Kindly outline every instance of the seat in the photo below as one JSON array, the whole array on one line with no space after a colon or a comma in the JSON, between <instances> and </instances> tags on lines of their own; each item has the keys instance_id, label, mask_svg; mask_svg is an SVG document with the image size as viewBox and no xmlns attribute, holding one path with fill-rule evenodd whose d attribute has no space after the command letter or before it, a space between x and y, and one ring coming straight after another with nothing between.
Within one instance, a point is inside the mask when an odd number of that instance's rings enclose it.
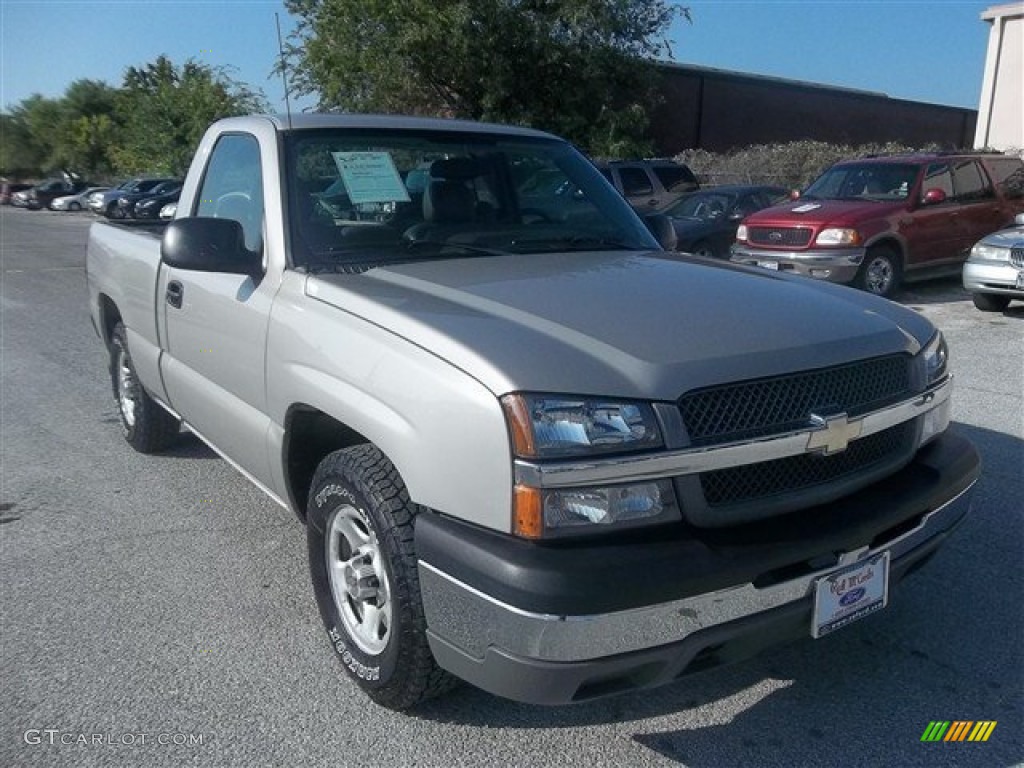
<instances>
[{"instance_id":1,"label":"seat","mask_svg":"<svg viewBox=\"0 0 1024 768\"><path fill-rule=\"evenodd\" d=\"M465 224L476 222L477 204L474 193L463 181L456 179L432 179L426 187L423 197L423 222L415 225L406 231L405 238L412 240L442 240L453 234L463 230Z\"/></svg>"}]
</instances>

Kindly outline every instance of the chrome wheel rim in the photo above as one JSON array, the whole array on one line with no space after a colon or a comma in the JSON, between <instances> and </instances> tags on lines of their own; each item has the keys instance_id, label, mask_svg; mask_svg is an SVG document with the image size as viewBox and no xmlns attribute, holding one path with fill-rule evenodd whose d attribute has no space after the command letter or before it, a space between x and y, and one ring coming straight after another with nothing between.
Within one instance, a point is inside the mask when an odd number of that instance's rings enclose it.
<instances>
[{"instance_id":1,"label":"chrome wheel rim","mask_svg":"<svg viewBox=\"0 0 1024 768\"><path fill-rule=\"evenodd\" d=\"M877 294L884 294L888 292L892 284L894 273L893 267L889 260L882 258L875 258L869 264L866 271L866 284L870 292Z\"/></svg>"},{"instance_id":2,"label":"chrome wheel rim","mask_svg":"<svg viewBox=\"0 0 1024 768\"><path fill-rule=\"evenodd\" d=\"M350 638L363 652L374 655L380 654L387 647L392 627L392 612L389 584L378 541L364 515L351 505L344 505L334 512L329 522L326 543L327 568L332 593L336 606Z\"/></svg>"},{"instance_id":3,"label":"chrome wheel rim","mask_svg":"<svg viewBox=\"0 0 1024 768\"><path fill-rule=\"evenodd\" d=\"M121 346L118 351L117 366L117 377L118 403L122 418L128 428L133 428L136 422L136 414L138 406L138 385L133 372L130 366L128 357L125 349Z\"/></svg>"}]
</instances>

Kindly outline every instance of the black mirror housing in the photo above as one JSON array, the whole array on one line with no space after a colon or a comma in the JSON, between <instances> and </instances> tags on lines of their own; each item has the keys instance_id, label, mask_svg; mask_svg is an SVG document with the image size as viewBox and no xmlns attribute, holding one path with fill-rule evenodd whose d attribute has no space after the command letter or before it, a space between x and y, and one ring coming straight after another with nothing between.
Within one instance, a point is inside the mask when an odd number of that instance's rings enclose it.
<instances>
[{"instance_id":1,"label":"black mirror housing","mask_svg":"<svg viewBox=\"0 0 1024 768\"><path fill-rule=\"evenodd\" d=\"M669 251L673 251L677 248L678 239L673 225L670 218L663 214L649 214L644 217L644 222L656 239L663 250Z\"/></svg>"},{"instance_id":2,"label":"black mirror housing","mask_svg":"<svg viewBox=\"0 0 1024 768\"><path fill-rule=\"evenodd\" d=\"M161 258L166 265L185 270L247 275L257 278L262 272L261 254L251 252L245 247L244 234L241 224L234 219L202 217L187 217L172 220L165 229L161 243Z\"/></svg>"}]
</instances>

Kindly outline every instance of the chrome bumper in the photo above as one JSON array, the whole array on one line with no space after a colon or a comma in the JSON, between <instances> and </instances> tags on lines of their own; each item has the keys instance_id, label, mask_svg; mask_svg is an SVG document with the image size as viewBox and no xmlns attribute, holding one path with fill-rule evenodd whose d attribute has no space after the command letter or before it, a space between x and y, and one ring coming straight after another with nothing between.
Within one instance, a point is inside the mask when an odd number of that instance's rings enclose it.
<instances>
[{"instance_id":1,"label":"chrome bumper","mask_svg":"<svg viewBox=\"0 0 1024 768\"><path fill-rule=\"evenodd\" d=\"M962 276L964 288L971 293L985 293L1005 295L1012 297L1024 298L1024 291L1016 287L1017 276L1021 270L1007 262L994 262L990 261L980 262L967 261L964 266Z\"/></svg>"},{"instance_id":2,"label":"chrome bumper","mask_svg":"<svg viewBox=\"0 0 1024 768\"><path fill-rule=\"evenodd\" d=\"M597 615L555 615L527 612L499 601L463 583L426 562L419 562L419 574L425 611L430 634L471 657L482 660L490 650L542 662L583 662L678 642L698 632L804 600L812 594L816 581L835 570L881 552L890 551L894 563L952 527L969 511L973 483L954 498L924 516L916 527L878 546L841 554L838 564L762 589L748 583L695 597L629 610Z\"/></svg>"}]
</instances>

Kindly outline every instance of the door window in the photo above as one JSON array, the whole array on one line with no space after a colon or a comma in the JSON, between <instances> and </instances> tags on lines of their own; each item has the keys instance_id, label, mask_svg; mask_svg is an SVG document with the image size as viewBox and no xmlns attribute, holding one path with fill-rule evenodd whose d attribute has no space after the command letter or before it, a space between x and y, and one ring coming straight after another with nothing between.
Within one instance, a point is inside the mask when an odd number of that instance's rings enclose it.
<instances>
[{"instance_id":1,"label":"door window","mask_svg":"<svg viewBox=\"0 0 1024 768\"><path fill-rule=\"evenodd\" d=\"M947 163L936 163L928 166L921 188L922 200L925 193L932 189L939 189L945 193L947 199L952 200L955 196L951 172Z\"/></svg>"},{"instance_id":2,"label":"door window","mask_svg":"<svg viewBox=\"0 0 1024 768\"><path fill-rule=\"evenodd\" d=\"M953 169L954 185L958 202L965 203L984 201L994 197L994 192L987 179L976 161L969 160L955 162Z\"/></svg>"},{"instance_id":3,"label":"door window","mask_svg":"<svg viewBox=\"0 0 1024 768\"><path fill-rule=\"evenodd\" d=\"M622 184L623 192L627 197L631 196L651 194L653 192L653 188L649 178L643 169L635 168L619 168L619 173Z\"/></svg>"},{"instance_id":4,"label":"door window","mask_svg":"<svg viewBox=\"0 0 1024 768\"><path fill-rule=\"evenodd\" d=\"M225 134L216 142L200 189L195 216L233 219L241 224L246 248L254 252L262 251L263 205L259 144L254 136L242 134Z\"/></svg>"}]
</instances>

